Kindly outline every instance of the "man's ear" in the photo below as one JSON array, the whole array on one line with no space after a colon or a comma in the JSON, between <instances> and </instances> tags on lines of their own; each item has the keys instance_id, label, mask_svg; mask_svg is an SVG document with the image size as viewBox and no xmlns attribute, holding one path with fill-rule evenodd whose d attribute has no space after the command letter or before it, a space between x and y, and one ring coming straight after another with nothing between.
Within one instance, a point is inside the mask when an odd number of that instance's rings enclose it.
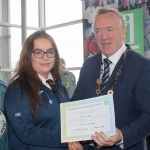
<instances>
[{"instance_id":1,"label":"man's ear","mask_svg":"<svg viewBox=\"0 0 150 150\"><path fill-rule=\"evenodd\" d=\"M122 39L125 40L126 34L126 28L122 28Z\"/></svg>"}]
</instances>

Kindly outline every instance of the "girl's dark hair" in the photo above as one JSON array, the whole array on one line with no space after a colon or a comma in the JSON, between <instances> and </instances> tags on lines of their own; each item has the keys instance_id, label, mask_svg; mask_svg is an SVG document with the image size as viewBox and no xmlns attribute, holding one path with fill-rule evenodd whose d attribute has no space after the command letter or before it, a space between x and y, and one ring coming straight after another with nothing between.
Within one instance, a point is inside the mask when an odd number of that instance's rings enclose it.
<instances>
[{"instance_id":1,"label":"girl's dark hair","mask_svg":"<svg viewBox=\"0 0 150 150\"><path fill-rule=\"evenodd\" d=\"M51 36L44 31L42 30L43 31L39 31L35 32L28 37L25 41L23 45L21 53L19 62L18 62L15 70L15 74L11 79L9 83L10 85L13 81L21 86L22 95L21 95L23 98L23 94L26 93L28 97L28 101L31 112L33 116L37 116L41 105L40 100L40 87L42 84L42 83L36 72L33 68L31 62L31 57L32 51L34 47L34 41L37 39L46 39L50 40L56 52L55 59L55 64L53 68L50 71L54 79L56 79L59 81L60 81L59 68L59 59L60 61L58 50L54 40Z\"/></svg>"}]
</instances>

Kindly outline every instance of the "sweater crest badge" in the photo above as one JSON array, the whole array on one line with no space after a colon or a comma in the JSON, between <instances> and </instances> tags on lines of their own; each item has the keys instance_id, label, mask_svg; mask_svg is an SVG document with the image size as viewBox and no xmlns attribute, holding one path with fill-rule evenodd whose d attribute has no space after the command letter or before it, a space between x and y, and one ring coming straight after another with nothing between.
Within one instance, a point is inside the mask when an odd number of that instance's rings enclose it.
<instances>
[{"instance_id":1,"label":"sweater crest badge","mask_svg":"<svg viewBox=\"0 0 150 150\"><path fill-rule=\"evenodd\" d=\"M6 120L5 116L1 110L0 111L0 140L5 133L7 126Z\"/></svg>"},{"instance_id":2,"label":"sweater crest badge","mask_svg":"<svg viewBox=\"0 0 150 150\"><path fill-rule=\"evenodd\" d=\"M64 99L65 97L65 93L64 95L61 91L60 94Z\"/></svg>"}]
</instances>

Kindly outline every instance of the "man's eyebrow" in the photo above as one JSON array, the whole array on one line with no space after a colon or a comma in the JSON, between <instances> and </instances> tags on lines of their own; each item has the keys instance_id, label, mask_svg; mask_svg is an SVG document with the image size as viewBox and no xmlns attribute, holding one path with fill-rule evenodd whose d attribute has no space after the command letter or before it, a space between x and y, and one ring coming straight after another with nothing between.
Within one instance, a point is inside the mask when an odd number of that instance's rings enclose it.
<instances>
[{"instance_id":1,"label":"man's eyebrow","mask_svg":"<svg viewBox=\"0 0 150 150\"><path fill-rule=\"evenodd\" d=\"M100 28L95 28L95 30L100 30Z\"/></svg>"}]
</instances>

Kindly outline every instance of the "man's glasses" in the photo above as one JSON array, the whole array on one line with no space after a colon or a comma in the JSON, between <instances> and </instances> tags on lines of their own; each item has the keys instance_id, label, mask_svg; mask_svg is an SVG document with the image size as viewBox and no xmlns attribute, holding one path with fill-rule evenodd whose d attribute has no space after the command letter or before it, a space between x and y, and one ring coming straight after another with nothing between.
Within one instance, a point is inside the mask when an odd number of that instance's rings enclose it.
<instances>
[{"instance_id":1,"label":"man's glasses","mask_svg":"<svg viewBox=\"0 0 150 150\"><path fill-rule=\"evenodd\" d=\"M50 49L52 50L47 50L49 51L45 52L37 50L33 50L32 53L34 53L34 57L37 58L41 58L46 54L48 58L52 58L55 57L56 53L56 51L54 49Z\"/></svg>"}]
</instances>

